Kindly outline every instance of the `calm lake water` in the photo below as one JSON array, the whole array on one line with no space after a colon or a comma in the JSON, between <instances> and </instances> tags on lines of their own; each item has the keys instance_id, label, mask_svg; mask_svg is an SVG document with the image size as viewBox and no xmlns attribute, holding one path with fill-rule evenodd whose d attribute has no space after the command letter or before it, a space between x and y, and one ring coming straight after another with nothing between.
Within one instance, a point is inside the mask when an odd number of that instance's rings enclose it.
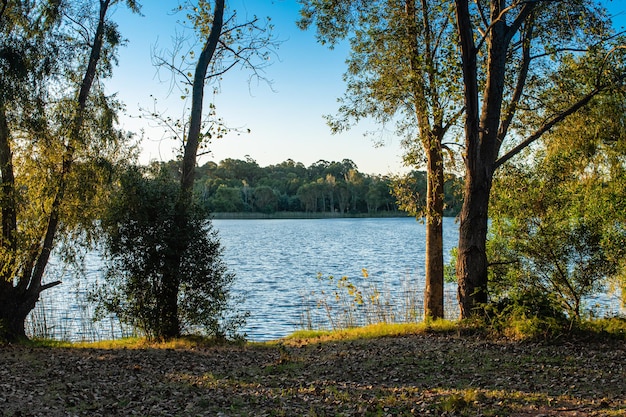
<instances>
[{"instance_id":1,"label":"calm lake water","mask_svg":"<svg viewBox=\"0 0 626 417\"><path fill-rule=\"evenodd\" d=\"M366 297L379 292L379 310L370 313L375 314L384 308L398 315L412 308L421 314L421 303L424 284L425 226L412 218L371 219L354 219L214 220L214 226L218 231L224 250L224 259L237 278L233 288L233 294L245 296L239 309L250 312L244 331L249 339L257 341L277 339L310 324L329 327L327 309L332 308L336 316L346 315L341 309L354 304L346 289L338 291L336 281L345 275ZM47 270L51 280L63 275L63 284L44 293L31 321L31 333L46 333L53 337L74 340L108 339L122 335L119 324L115 321L92 324L93 309L85 300L86 290L92 282L102 278L101 261L96 253L87 255L85 277L78 279L74 273L54 264ZM447 263L450 249L457 245L458 227L452 218L445 218L444 223L444 252ZM456 304L456 285L448 284L446 288L446 312L451 318L458 315ZM363 278L362 269L367 269L368 277ZM338 304L334 293L341 295ZM336 277L331 283L329 276Z\"/></svg>"}]
</instances>

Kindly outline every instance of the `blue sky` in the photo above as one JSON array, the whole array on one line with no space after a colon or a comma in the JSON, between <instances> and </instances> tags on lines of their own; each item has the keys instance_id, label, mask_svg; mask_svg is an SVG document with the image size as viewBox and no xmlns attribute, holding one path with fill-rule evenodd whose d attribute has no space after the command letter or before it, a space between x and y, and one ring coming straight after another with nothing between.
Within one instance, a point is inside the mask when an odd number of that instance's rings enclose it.
<instances>
[{"instance_id":1,"label":"blue sky","mask_svg":"<svg viewBox=\"0 0 626 417\"><path fill-rule=\"evenodd\" d=\"M270 16L275 27L274 33L282 42L273 63L265 69L265 77L273 82L271 87L264 83L248 82L249 74L235 69L226 75L221 85L221 93L214 98L218 114L231 127L250 129L251 133L232 134L212 142L210 155L202 157L201 164L209 160L219 161L228 158L243 159L247 154L263 166L279 163L290 158L307 166L321 159L336 161L348 158L353 160L361 172L373 174L386 174L406 171L402 164L400 138L389 132L376 136L377 140L383 139L385 146L376 147L372 137L365 134L380 128L366 121L344 133L332 135L322 115L334 114L338 107L337 98L342 96L344 91L343 76L348 49L341 46L332 50L316 42L314 30L302 31L295 26L299 8L296 0L232 0L227 2L241 17L256 15L260 17ZM132 15L120 6L113 16L128 44L120 50L119 65L115 70L113 79L107 82L107 92L117 94L126 105L127 113L120 120L123 128L136 132L145 130L145 138L141 144L142 151L141 162L172 159L177 144L171 140L164 139L163 129L144 118L138 118L140 107L153 108L151 95L158 99L158 110L167 112L173 117L180 117L184 105L177 92L170 94L170 83L161 81L152 63L152 50L171 48L173 35L181 30L177 22L182 16L169 13L178 4L177 0L143 0L142 16ZM616 21L618 27L626 26L626 0L610 0L603 2L612 14L621 13Z\"/></svg>"}]
</instances>

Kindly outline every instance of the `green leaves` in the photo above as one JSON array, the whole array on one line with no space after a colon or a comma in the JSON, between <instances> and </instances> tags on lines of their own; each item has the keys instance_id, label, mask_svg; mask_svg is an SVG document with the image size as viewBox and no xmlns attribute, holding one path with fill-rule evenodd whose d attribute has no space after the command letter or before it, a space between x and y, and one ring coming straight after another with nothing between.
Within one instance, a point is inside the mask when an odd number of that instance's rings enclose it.
<instances>
[{"instance_id":1,"label":"green leaves","mask_svg":"<svg viewBox=\"0 0 626 417\"><path fill-rule=\"evenodd\" d=\"M105 236L108 264L106 273L107 281L92 297L99 302L101 310L114 313L124 322L138 328L148 337L158 339L168 336L166 311L167 295L166 289L173 284L176 289L178 320L181 324L182 330L193 331L201 330L205 334L216 336L234 335L246 316L226 313L231 300L229 290L234 278L221 259L221 247L217 236L204 212L196 206L189 207L185 224L180 221L179 202L180 184L165 165L156 165L148 169L130 167L121 178L120 187L102 223ZM173 267L178 272L173 277L168 271ZM172 265L173 259L177 259L176 265Z\"/></svg>"},{"instance_id":2,"label":"green leaves","mask_svg":"<svg viewBox=\"0 0 626 417\"><path fill-rule=\"evenodd\" d=\"M587 107L572 115L545 137L541 147L537 148L524 163L509 167L496 178L490 211L492 220L490 241L491 283L496 295L501 296L520 290L531 288L554 294L563 308L572 318L583 314L585 296L604 290L608 283L623 281L626 232L626 219L623 208L624 192L624 142L626 138L623 98L614 91L599 96ZM577 62L572 61L569 65L576 66Z\"/></svg>"}]
</instances>

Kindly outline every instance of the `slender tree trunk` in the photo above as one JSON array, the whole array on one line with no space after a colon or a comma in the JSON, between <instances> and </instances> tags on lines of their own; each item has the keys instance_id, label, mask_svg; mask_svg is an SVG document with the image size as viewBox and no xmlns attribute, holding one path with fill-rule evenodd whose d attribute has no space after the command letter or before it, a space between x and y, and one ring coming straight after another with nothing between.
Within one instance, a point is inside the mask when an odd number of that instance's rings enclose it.
<instances>
[{"instance_id":1,"label":"slender tree trunk","mask_svg":"<svg viewBox=\"0 0 626 417\"><path fill-rule=\"evenodd\" d=\"M419 135L427 160L426 238L425 286L424 301L424 316L435 319L444 317L444 293L443 232L442 223L444 202L443 198L444 170L441 141L444 133L439 114L444 114L436 103L434 109L429 109L427 97L434 93L427 81L427 77L436 78L431 72L435 70L435 66L431 59L432 47L428 3L421 1L422 28L426 53L421 53L418 43L419 31L417 20L417 10L415 0L405 0L404 4L406 19L406 30L410 67L412 74L412 91L416 117L418 125ZM435 96L433 102L439 103Z\"/></svg>"},{"instance_id":2,"label":"slender tree trunk","mask_svg":"<svg viewBox=\"0 0 626 417\"><path fill-rule=\"evenodd\" d=\"M436 318L444 318L444 274L443 251L443 228L442 224L444 200L444 182L443 161L440 142L437 138L433 138L430 148L427 153L428 157L427 183L426 234L426 262L425 266L426 278L424 305L425 317Z\"/></svg>"},{"instance_id":3,"label":"slender tree trunk","mask_svg":"<svg viewBox=\"0 0 626 417\"><path fill-rule=\"evenodd\" d=\"M204 85L208 67L212 59L217 46L223 25L223 19L225 0L215 0L214 7L214 13L211 31L198 60L195 71L192 93L192 106L190 120L190 127L184 150L181 183L182 199L192 198L190 194L193 188L195 170L196 166L197 153L201 139L201 135L204 89Z\"/></svg>"},{"instance_id":4,"label":"slender tree trunk","mask_svg":"<svg viewBox=\"0 0 626 417\"><path fill-rule=\"evenodd\" d=\"M193 189L197 159L197 154L201 140L202 117L205 79L209 65L216 50L223 26L224 0L215 0L212 27L196 65L192 93L192 104L189 133L186 139L183 157L180 195L177 204L172 233L169 240L169 253L166 259L162 286L163 304L161 308L162 338L169 339L180 336L181 329L178 314L178 297L180 285L180 268L184 254L189 244L187 234L192 207Z\"/></svg>"}]
</instances>

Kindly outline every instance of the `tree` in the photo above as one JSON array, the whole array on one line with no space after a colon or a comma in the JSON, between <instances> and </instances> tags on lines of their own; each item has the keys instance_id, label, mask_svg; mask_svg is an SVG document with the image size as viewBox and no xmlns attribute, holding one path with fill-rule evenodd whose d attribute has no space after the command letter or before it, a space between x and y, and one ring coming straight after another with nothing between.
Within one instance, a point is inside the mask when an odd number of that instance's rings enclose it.
<instances>
[{"instance_id":1,"label":"tree","mask_svg":"<svg viewBox=\"0 0 626 417\"><path fill-rule=\"evenodd\" d=\"M461 115L462 105L459 80L461 76L458 58L456 36L452 23L453 9L448 1L381 0L377 1L351 1L301 0L302 8L299 26L306 29L316 22L318 39L323 43L335 44L350 35L351 51L346 74L347 88L338 117L330 122L334 132L346 129L363 118L371 117L384 124L394 121L398 122L398 132L404 136L405 164L417 168L426 166L428 187L425 206L413 214L426 218L426 267L425 315L435 318L443 317L443 255L442 222L444 206L444 139Z\"/></svg>"},{"instance_id":2,"label":"tree","mask_svg":"<svg viewBox=\"0 0 626 417\"><path fill-rule=\"evenodd\" d=\"M24 321L43 291L58 285L60 281L43 283L44 273L52 251L60 239L88 223L93 212L88 206L99 201L94 192L97 184L86 184L86 178L97 178L97 171L111 167L107 159L115 156L124 137L113 128L119 104L102 93L100 81L110 74L116 48L122 39L108 18L109 10L116 0L99 0L95 11L89 2L74 3L72 7L64 2L42 1L2 2L0 9L0 141L0 155L2 222L0 296L0 338L14 340L25 338ZM133 0L124 2L132 11L139 11L139 5ZM90 177L78 177L89 172Z\"/></svg>"},{"instance_id":3,"label":"tree","mask_svg":"<svg viewBox=\"0 0 626 417\"><path fill-rule=\"evenodd\" d=\"M488 301L488 265L486 253L488 206L494 173L496 169L536 141L552 128L588 104L594 96L614 85L624 83L624 56L614 49L615 41L611 34L605 13L594 2L585 0L567 1L546 1L494 0L473 3L467 0L455 0L456 18L462 61L465 110L465 168L464 201L460 219L457 271L461 317L467 317L473 314L480 305ZM550 88L557 80L558 62L573 54L586 56L595 82L585 91L563 89L550 91L561 96L558 102L552 101L553 107L546 107L540 93ZM523 115L531 112L538 116L536 123L525 125ZM559 86L576 85L576 78L569 77L569 83L561 82ZM573 74L559 73L559 77L568 77ZM515 146L503 144L517 140Z\"/></svg>"},{"instance_id":4,"label":"tree","mask_svg":"<svg viewBox=\"0 0 626 417\"><path fill-rule=\"evenodd\" d=\"M204 90L207 83L215 83L229 70L236 67L250 70L258 78L274 45L271 35L271 25L260 26L261 21L256 17L244 23L237 22L235 10L229 15L225 15L226 6L224 0L207 1L200 0L182 5L178 9L188 11L187 18L193 27L202 46L199 55L193 48L182 54L171 52L172 60L156 57L157 65L170 69L176 85L180 87L184 97L190 94L191 106L188 120L165 124L174 127L173 134L180 139L182 152L180 188L174 211L173 223L175 239L162 236L168 248L162 267L162 289L159 301L162 305L159 310L161 330L158 336L164 339L178 337L181 332L179 309L179 302L185 271L183 262L188 252L197 242L193 242L193 212L194 202L193 189L198 153L203 147L207 147L211 138L222 136L226 128L220 119L208 117L204 113ZM178 55L183 57L179 65L172 64ZM214 106L210 105L211 115L215 113Z\"/></svg>"},{"instance_id":5,"label":"tree","mask_svg":"<svg viewBox=\"0 0 626 417\"><path fill-rule=\"evenodd\" d=\"M278 203L278 198L276 194L272 188L268 186L259 186L254 189L254 204L258 210L264 213L272 213L276 211Z\"/></svg>"},{"instance_id":6,"label":"tree","mask_svg":"<svg viewBox=\"0 0 626 417\"><path fill-rule=\"evenodd\" d=\"M101 309L113 313L124 322L135 326L151 339L162 339L169 329L168 314L162 310L169 307L162 302L166 286L163 266L168 260L173 241L187 239L189 244L180 261L180 285L177 295L177 318L182 329L190 332L200 330L203 334L221 337L234 334L246 316L234 314L228 315L231 285L235 277L227 268L221 257L222 249L217 235L203 210L194 204L188 213L189 228L184 231L192 236L180 236L181 231L175 221L180 189L179 182L165 167L156 164L148 168L129 167L120 178L120 188L103 219L108 262L105 283L95 295Z\"/></svg>"},{"instance_id":7,"label":"tree","mask_svg":"<svg viewBox=\"0 0 626 417\"><path fill-rule=\"evenodd\" d=\"M546 135L529 159L534 162L509 168L496 176L490 210L492 221L488 249L493 267L490 273L490 290L500 297L508 297L512 294L537 291L555 298L561 310L565 310L571 318L579 318L582 312L584 297L600 292L610 283L625 287L626 221L624 206L624 185L626 169L623 158L626 147L626 114L624 106L626 90L612 95L605 94L595 97L590 105L570 117Z\"/></svg>"}]
</instances>

